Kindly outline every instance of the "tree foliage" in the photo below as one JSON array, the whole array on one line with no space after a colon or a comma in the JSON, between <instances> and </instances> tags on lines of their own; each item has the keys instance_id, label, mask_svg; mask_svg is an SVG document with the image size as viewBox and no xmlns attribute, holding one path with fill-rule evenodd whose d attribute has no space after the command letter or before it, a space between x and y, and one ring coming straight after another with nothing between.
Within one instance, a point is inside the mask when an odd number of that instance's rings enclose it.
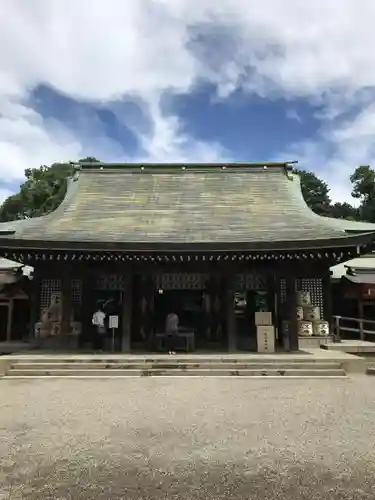
<instances>
[{"instance_id":1,"label":"tree foliage","mask_svg":"<svg viewBox=\"0 0 375 500\"><path fill-rule=\"evenodd\" d=\"M328 216L335 218L342 219L358 221L362 220L361 219L360 212L358 208L354 207L347 202L341 203L337 202L332 204L331 203Z\"/></svg>"},{"instance_id":2,"label":"tree foliage","mask_svg":"<svg viewBox=\"0 0 375 500\"><path fill-rule=\"evenodd\" d=\"M330 214L331 200L329 196L329 188L327 184L316 176L314 173L303 170L296 170L296 173L299 174L301 181L301 188L304 199L310 208L319 215L324 215L326 216Z\"/></svg>"},{"instance_id":3,"label":"tree foliage","mask_svg":"<svg viewBox=\"0 0 375 500\"><path fill-rule=\"evenodd\" d=\"M38 168L25 169L25 181L20 187L19 192L7 198L0 209L0 220L1 222L34 217L49 213L57 208L63 200L66 194L68 178L72 176L74 171L74 165L71 163L55 163L50 166L43 165ZM80 159L78 163L89 162L95 162L99 161L92 157Z\"/></svg>"},{"instance_id":4,"label":"tree foliage","mask_svg":"<svg viewBox=\"0 0 375 500\"><path fill-rule=\"evenodd\" d=\"M366 166L359 166L350 177L351 182L353 187L352 192L352 196L360 200L360 204L359 211L361 220L371 222L375 222L375 171L368 165Z\"/></svg>"},{"instance_id":5,"label":"tree foliage","mask_svg":"<svg viewBox=\"0 0 375 500\"><path fill-rule=\"evenodd\" d=\"M330 189L326 182L317 177L314 173L302 170L297 170L297 172L300 176L302 193L307 204L316 214L329 217L352 220L363 220L361 209L353 206L346 202L342 203L337 202L333 203L329 195ZM362 177L358 173L358 183ZM353 183L354 181L351 176L351 182ZM353 190L355 186L353 185Z\"/></svg>"}]
</instances>

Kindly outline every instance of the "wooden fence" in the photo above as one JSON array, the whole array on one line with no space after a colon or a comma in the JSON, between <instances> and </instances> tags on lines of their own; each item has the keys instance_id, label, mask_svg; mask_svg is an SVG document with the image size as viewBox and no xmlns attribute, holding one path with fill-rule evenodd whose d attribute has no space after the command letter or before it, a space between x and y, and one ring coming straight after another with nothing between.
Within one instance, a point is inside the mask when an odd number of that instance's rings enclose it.
<instances>
[{"instance_id":1,"label":"wooden fence","mask_svg":"<svg viewBox=\"0 0 375 500\"><path fill-rule=\"evenodd\" d=\"M343 333L350 332L357 334L354 336L360 339L358 340L375 340L375 320L369 320L360 318L356 318L340 316L333 316L333 323L332 328L335 342L340 342Z\"/></svg>"}]
</instances>

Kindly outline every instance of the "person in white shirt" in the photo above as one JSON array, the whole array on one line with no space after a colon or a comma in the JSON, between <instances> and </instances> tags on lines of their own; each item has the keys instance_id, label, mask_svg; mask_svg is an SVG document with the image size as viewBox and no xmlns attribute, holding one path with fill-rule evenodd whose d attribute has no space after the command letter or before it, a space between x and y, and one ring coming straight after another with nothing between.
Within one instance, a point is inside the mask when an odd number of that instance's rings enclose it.
<instances>
[{"instance_id":1,"label":"person in white shirt","mask_svg":"<svg viewBox=\"0 0 375 500\"><path fill-rule=\"evenodd\" d=\"M165 339L166 347L170 355L177 353L175 351L178 332L179 323L179 319L177 314L172 312L167 316L165 325L166 337Z\"/></svg>"},{"instance_id":2,"label":"person in white shirt","mask_svg":"<svg viewBox=\"0 0 375 500\"><path fill-rule=\"evenodd\" d=\"M94 349L99 350L103 350L103 338L106 331L105 327L105 323L106 315L101 306L99 306L97 310L93 315L92 320L92 324L94 325L95 329L94 345Z\"/></svg>"}]
</instances>

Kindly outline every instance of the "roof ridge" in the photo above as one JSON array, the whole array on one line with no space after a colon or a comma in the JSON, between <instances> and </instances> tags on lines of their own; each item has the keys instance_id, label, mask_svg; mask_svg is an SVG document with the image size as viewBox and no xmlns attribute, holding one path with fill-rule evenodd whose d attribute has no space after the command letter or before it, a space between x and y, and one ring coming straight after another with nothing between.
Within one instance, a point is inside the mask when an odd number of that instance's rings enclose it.
<instances>
[{"instance_id":1,"label":"roof ridge","mask_svg":"<svg viewBox=\"0 0 375 500\"><path fill-rule=\"evenodd\" d=\"M286 171L291 171L297 162L295 161L290 161L288 162L215 162L211 163L203 162L142 162L117 163L95 162L79 163L74 165L77 171L84 170L131 170L146 169L159 170L166 169L166 170L179 168L183 170L199 170L230 169L244 169L261 168L265 169L272 168L283 169Z\"/></svg>"}]
</instances>

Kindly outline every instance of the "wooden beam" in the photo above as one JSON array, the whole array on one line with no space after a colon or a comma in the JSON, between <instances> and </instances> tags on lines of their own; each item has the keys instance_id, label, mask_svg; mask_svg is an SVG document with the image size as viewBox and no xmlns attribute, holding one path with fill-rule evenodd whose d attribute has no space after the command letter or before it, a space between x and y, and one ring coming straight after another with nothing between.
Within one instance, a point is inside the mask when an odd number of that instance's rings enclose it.
<instances>
[{"instance_id":1,"label":"wooden beam","mask_svg":"<svg viewBox=\"0 0 375 500\"><path fill-rule=\"evenodd\" d=\"M198 248L187 244L175 249L168 248L168 243L160 243L151 248L128 249L117 247L110 250L103 247L101 250L90 248L89 243L85 249L74 249L75 243L70 242L70 249L59 249L48 248L48 244L43 248L31 250L27 248L9 249L1 253L12 260L22 261L26 264L37 266L53 264L57 262L70 262L77 266L89 263L96 265L105 264L109 265L128 264L156 266L160 264L167 265L176 263L191 264L214 264L264 265L269 266L281 264L303 265L310 262L336 264L357 256L356 244L352 241L353 247L338 247L317 249L313 248L288 249L277 248L273 250L262 250L257 244L252 248L245 248L241 251L234 249L233 244L226 245L226 249L221 249L213 244L206 248L200 244Z\"/></svg>"}]
</instances>

